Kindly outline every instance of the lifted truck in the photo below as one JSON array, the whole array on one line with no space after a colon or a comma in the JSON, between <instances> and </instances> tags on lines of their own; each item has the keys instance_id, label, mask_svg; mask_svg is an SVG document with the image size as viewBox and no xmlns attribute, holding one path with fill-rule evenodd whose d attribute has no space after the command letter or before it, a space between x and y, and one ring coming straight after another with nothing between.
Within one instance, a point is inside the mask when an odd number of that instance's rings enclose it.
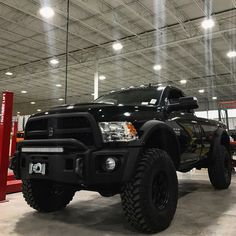
<instances>
[{"instance_id":1,"label":"lifted truck","mask_svg":"<svg viewBox=\"0 0 236 236\"><path fill-rule=\"evenodd\" d=\"M178 183L176 171L186 172L194 168L208 168L209 177L212 184L216 189L227 189L231 182L231 159L229 137L223 124L215 121L196 117L192 109L198 108L197 98L191 97L186 97L182 91L171 86L162 87L154 86L140 87L107 94L88 104L63 105L44 112L32 115L28 120L25 131L25 140L21 142L11 164L17 179L23 179L23 194L26 201L31 207L41 212L50 212L62 209L71 201L76 191L83 190L97 191L103 196L107 197L120 194L124 212L128 220L137 230L147 233L152 233L162 231L170 225L176 210L178 198Z\"/></svg>"}]
</instances>

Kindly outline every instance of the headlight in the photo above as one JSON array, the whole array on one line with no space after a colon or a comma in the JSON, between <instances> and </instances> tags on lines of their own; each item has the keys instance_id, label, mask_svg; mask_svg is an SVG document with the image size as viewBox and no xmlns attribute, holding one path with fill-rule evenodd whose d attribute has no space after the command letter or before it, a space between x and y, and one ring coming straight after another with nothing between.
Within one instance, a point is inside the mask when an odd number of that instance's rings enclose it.
<instances>
[{"instance_id":1,"label":"headlight","mask_svg":"<svg viewBox=\"0 0 236 236\"><path fill-rule=\"evenodd\" d=\"M99 125L100 128L102 133L104 143L105 142L115 142L113 141L121 142L125 142L132 141L138 139L137 131L136 130L132 123L128 122L100 122Z\"/></svg>"}]
</instances>

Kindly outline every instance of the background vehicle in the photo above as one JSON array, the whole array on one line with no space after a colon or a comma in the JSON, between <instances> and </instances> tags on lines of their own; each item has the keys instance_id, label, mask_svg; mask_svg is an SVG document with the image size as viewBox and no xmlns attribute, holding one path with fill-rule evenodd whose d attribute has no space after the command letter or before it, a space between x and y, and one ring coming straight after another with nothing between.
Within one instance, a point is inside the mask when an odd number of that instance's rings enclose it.
<instances>
[{"instance_id":1,"label":"background vehicle","mask_svg":"<svg viewBox=\"0 0 236 236\"><path fill-rule=\"evenodd\" d=\"M54 108L46 112L34 115L28 120L25 131L25 140L20 145L11 165L17 177L23 180L23 193L26 200L29 205L39 211L46 212L56 211L66 206L73 197L75 192L82 189L96 191L103 196L111 196L115 194L121 194L122 205L127 218L134 227L142 232L151 233L161 231L168 227L175 213L178 199L178 185L176 170L186 172L194 168L208 168L211 183L217 189L225 189L229 187L231 180L231 158L229 144L229 138L224 125L218 122L196 117L192 111L199 106L195 97L185 97L182 91L171 86L163 87L150 86L145 88L133 89L108 94L88 104L82 104L66 105Z\"/></svg>"},{"instance_id":2,"label":"background vehicle","mask_svg":"<svg viewBox=\"0 0 236 236\"><path fill-rule=\"evenodd\" d=\"M17 132L17 137L16 141L17 143L23 141L24 139L24 131L21 131Z\"/></svg>"}]
</instances>

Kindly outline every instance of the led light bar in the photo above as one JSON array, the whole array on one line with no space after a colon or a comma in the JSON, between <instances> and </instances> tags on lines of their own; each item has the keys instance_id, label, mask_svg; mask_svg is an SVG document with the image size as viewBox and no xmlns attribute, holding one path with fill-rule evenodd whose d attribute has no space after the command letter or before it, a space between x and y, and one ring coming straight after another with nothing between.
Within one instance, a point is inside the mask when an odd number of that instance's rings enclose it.
<instances>
[{"instance_id":1,"label":"led light bar","mask_svg":"<svg viewBox=\"0 0 236 236\"><path fill-rule=\"evenodd\" d=\"M29 153L36 153L34 152L39 153L61 153L65 150L64 149L63 147L22 147L21 150L22 152Z\"/></svg>"}]
</instances>

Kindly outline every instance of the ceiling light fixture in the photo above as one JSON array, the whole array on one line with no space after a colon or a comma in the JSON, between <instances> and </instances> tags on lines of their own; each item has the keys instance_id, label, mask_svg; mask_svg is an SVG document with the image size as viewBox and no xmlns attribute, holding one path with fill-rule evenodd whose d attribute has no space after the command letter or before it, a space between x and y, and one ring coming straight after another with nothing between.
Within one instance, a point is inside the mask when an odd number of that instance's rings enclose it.
<instances>
[{"instance_id":1,"label":"ceiling light fixture","mask_svg":"<svg viewBox=\"0 0 236 236\"><path fill-rule=\"evenodd\" d=\"M46 18L50 18L54 16L55 14L54 10L50 7L45 6L45 7L40 8L39 12L42 17Z\"/></svg>"},{"instance_id":2,"label":"ceiling light fixture","mask_svg":"<svg viewBox=\"0 0 236 236\"><path fill-rule=\"evenodd\" d=\"M60 84L56 84L56 87L62 87L62 85Z\"/></svg>"},{"instance_id":3,"label":"ceiling light fixture","mask_svg":"<svg viewBox=\"0 0 236 236\"><path fill-rule=\"evenodd\" d=\"M162 66L159 64L157 64L153 66L153 69L156 71L158 71L162 69Z\"/></svg>"},{"instance_id":4,"label":"ceiling light fixture","mask_svg":"<svg viewBox=\"0 0 236 236\"><path fill-rule=\"evenodd\" d=\"M101 80L105 80L106 78L106 76L102 75L100 75L99 78Z\"/></svg>"},{"instance_id":5,"label":"ceiling light fixture","mask_svg":"<svg viewBox=\"0 0 236 236\"><path fill-rule=\"evenodd\" d=\"M198 90L199 93L204 93L206 91L203 89Z\"/></svg>"},{"instance_id":6,"label":"ceiling light fixture","mask_svg":"<svg viewBox=\"0 0 236 236\"><path fill-rule=\"evenodd\" d=\"M60 101L64 101L64 99L62 98L57 99Z\"/></svg>"},{"instance_id":7,"label":"ceiling light fixture","mask_svg":"<svg viewBox=\"0 0 236 236\"><path fill-rule=\"evenodd\" d=\"M123 45L119 42L115 42L115 44L114 42L112 46L115 51L118 51L122 49L123 47Z\"/></svg>"},{"instance_id":8,"label":"ceiling light fixture","mask_svg":"<svg viewBox=\"0 0 236 236\"><path fill-rule=\"evenodd\" d=\"M229 51L227 54L227 57L231 58L236 57L236 51L235 50L231 50L233 51Z\"/></svg>"},{"instance_id":9,"label":"ceiling light fixture","mask_svg":"<svg viewBox=\"0 0 236 236\"><path fill-rule=\"evenodd\" d=\"M28 92L24 90L21 91L22 94L26 94Z\"/></svg>"},{"instance_id":10,"label":"ceiling light fixture","mask_svg":"<svg viewBox=\"0 0 236 236\"><path fill-rule=\"evenodd\" d=\"M41 112L42 110L41 109L37 109L37 112Z\"/></svg>"},{"instance_id":11,"label":"ceiling light fixture","mask_svg":"<svg viewBox=\"0 0 236 236\"><path fill-rule=\"evenodd\" d=\"M29 103L32 105L34 105L36 103L33 101Z\"/></svg>"},{"instance_id":12,"label":"ceiling light fixture","mask_svg":"<svg viewBox=\"0 0 236 236\"><path fill-rule=\"evenodd\" d=\"M215 25L215 23L213 19L209 18L208 19L204 19L201 24L202 28L207 29L213 28Z\"/></svg>"},{"instance_id":13,"label":"ceiling light fixture","mask_svg":"<svg viewBox=\"0 0 236 236\"><path fill-rule=\"evenodd\" d=\"M59 60L55 58L54 58L50 60L50 64L55 65L59 64Z\"/></svg>"},{"instance_id":14,"label":"ceiling light fixture","mask_svg":"<svg viewBox=\"0 0 236 236\"><path fill-rule=\"evenodd\" d=\"M217 97L215 96L212 97L213 100L217 100Z\"/></svg>"},{"instance_id":15,"label":"ceiling light fixture","mask_svg":"<svg viewBox=\"0 0 236 236\"><path fill-rule=\"evenodd\" d=\"M187 82L187 80L180 80L181 85L182 84L186 84Z\"/></svg>"},{"instance_id":16,"label":"ceiling light fixture","mask_svg":"<svg viewBox=\"0 0 236 236\"><path fill-rule=\"evenodd\" d=\"M9 71L8 71L4 74L9 76L13 75L13 73Z\"/></svg>"}]
</instances>

